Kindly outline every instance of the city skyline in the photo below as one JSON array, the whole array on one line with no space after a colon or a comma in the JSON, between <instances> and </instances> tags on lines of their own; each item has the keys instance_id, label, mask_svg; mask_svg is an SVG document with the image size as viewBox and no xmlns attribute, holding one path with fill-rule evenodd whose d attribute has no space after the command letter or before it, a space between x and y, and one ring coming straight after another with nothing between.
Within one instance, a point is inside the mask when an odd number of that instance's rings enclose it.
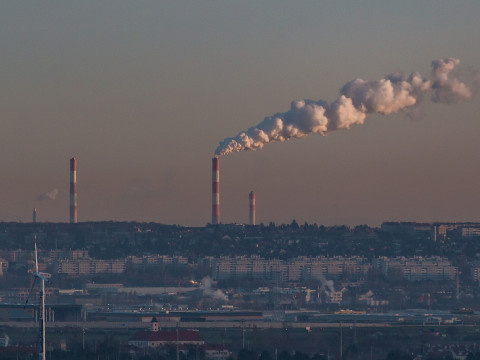
<instances>
[{"instance_id":1,"label":"city skyline","mask_svg":"<svg viewBox=\"0 0 480 360\"><path fill-rule=\"evenodd\" d=\"M0 127L1 163L0 221L31 221L33 207L37 209L37 221L69 221L69 158L78 158L78 221L131 220L198 226L211 221L211 159L220 141L258 124L267 116L289 110L291 101L308 99L334 102L342 85L356 78L377 81L394 72L431 74L430 61L451 57L459 58L462 79L479 68L480 52L474 47L480 28L477 21L480 4L474 1L438 4L433 1L391 4L375 1L366 6L353 2L291 4L244 2L236 4L187 2L170 4L120 1L113 6L91 2L57 2L52 6L19 2L0 3L0 42L5 56L0 70L2 119ZM460 104L434 104L425 100L412 114L370 115L362 126L352 126L350 130L269 145L260 151L244 151L220 157L220 196L221 222L249 222L249 191L256 193L256 223L300 223L377 225L384 221L480 221L480 196L477 190L480 171L477 158L480 104L476 96Z\"/></svg>"}]
</instances>

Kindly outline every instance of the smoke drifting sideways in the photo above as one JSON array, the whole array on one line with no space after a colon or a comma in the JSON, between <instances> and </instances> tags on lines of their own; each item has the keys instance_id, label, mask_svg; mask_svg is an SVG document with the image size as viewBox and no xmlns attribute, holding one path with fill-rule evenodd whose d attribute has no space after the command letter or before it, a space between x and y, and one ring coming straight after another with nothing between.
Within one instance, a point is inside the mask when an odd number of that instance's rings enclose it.
<instances>
[{"instance_id":1,"label":"smoke drifting sideways","mask_svg":"<svg viewBox=\"0 0 480 360\"><path fill-rule=\"evenodd\" d=\"M212 287L213 283L213 281L210 276L206 276L201 280L200 287L203 291L203 295L211 297L218 300L227 301L228 299L227 295L225 294L219 289L214 290Z\"/></svg>"},{"instance_id":2,"label":"smoke drifting sideways","mask_svg":"<svg viewBox=\"0 0 480 360\"><path fill-rule=\"evenodd\" d=\"M215 151L215 155L223 155L244 150L256 150L271 142L282 142L294 138L302 138L311 133L326 135L331 132L341 129L348 129L355 124L364 124L366 117L370 114L380 114L387 115L408 109L420 103L426 95L430 94L432 102L449 104L470 100L478 83L478 73L476 78L472 76L470 86L458 79L454 71L461 60L454 58L448 58L432 61L432 75L429 80L416 72L407 77L397 74L391 74L378 81L366 81L358 78L347 83L340 89L340 97L330 104L323 100L305 100L293 101L289 111L266 117L261 123L242 132L232 138L227 138L221 142Z\"/></svg>"},{"instance_id":3,"label":"smoke drifting sideways","mask_svg":"<svg viewBox=\"0 0 480 360\"><path fill-rule=\"evenodd\" d=\"M66 195L67 194L63 191L56 188L41 194L36 198L36 202L37 201L51 200L54 201L58 199L64 198Z\"/></svg>"}]
</instances>

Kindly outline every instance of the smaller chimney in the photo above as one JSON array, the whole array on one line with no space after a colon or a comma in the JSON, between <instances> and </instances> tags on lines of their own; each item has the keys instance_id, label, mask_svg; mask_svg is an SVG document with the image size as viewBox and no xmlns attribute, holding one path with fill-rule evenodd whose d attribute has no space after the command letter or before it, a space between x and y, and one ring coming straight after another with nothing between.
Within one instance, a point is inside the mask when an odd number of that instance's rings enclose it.
<instances>
[{"instance_id":1,"label":"smaller chimney","mask_svg":"<svg viewBox=\"0 0 480 360\"><path fill-rule=\"evenodd\" d=\"M212 159L212 224L215 225L220 223L220 199L219 184L220 180L219 165L219 160L217 156Z\"/></svg>"},{"instance_id":2,"label":"smaller chimney","mask_svg":"<svg viewBox=\"0 0 480 360\"><path fill-rule=\"evenodd\" d=\"M37 215L37 211L35 207L33 210L33 212L32 221L34 225L36 223Z\"/></svg>"},{"instance_id":3,"label":"smaller chimney","mask_svg":"<svg viewBox=\"0 0 480 360\"><path fill-rule=\"evenodd\" d=\"M256 223L255 215L256 207L255 201L256 201L254 190L249 193L249 225L255 225Z\"/></svg>"},{"instance_id":4,"label":"smaller chimney","mask_svg":"<svg viewBox=\"0 0 480 360\"><path fill-rule=\"evenodd\" d=\"M76 174L77 162L76 158L71 158L70 161L70 215L69 219L70 223L77 223L77 189Z\"/></svg>"}]
</instances>

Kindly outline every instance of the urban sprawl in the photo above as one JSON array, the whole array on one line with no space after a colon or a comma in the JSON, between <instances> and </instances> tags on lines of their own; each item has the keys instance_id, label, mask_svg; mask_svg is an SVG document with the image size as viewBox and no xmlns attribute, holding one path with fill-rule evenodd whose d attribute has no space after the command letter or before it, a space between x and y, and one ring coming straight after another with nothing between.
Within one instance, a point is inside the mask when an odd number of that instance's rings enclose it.
<instances>
[{"instance_id":1,"label":"urban sprawl","mask_svg":"<svg viewBox=\"0 0 480 360\"><path fill-rule=\"evenodd\" d=\"M465 359L479 353L480 335L476 326L480 319L480 223L433 223L389 222L377 227L321 226L293 221L287 225L259 225L225 224L196 227L129 222L41 223L0 223L0 324L4 332L2 354L14 356L14 344L20 357L34 354L35 323L38 319L38 298L27 303L34 269L33 239L36 235L39 246L39 270L53 274L45 289L47 332L49 351L67 354L72 358L73 348L96 354L113 341L105 341L105 336L115 336L118 356L129 358L185 357L226 359L232 356L244 360L261 356L286 360L298 353L310 358L361 358L366 355L380 360L399 351L421 359L437 354L441 358L451 357Z\"/></svg>"}]
</instances>

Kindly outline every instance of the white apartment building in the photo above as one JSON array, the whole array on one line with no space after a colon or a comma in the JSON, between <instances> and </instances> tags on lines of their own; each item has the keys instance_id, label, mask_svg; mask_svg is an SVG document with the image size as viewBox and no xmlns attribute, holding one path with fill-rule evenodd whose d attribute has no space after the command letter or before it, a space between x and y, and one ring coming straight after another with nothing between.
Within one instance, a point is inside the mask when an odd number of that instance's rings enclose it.
<instances>
[{"instance_id":1,"label":"white apartment building","mask_svg":"<svg viewBox=\"0 0 480 360\"><path fill-rule=\"evenodd\" d=\"M477 237L480 237L480 228L476 227L463 227L461 230L461 234L462 238L466 238L469 239Z\"/></svg>"},{"instance_id":2,"label":"white apartment building","mask_svg":"<svg viewBox=\"0 0 480 360\"><path fill-rule=\"evenodd\" d=\"M129 263L137 267L146 266L156 265L177 264L184 264L184 265L188 264L188 258L181 256L173 256L154 254L152 255L144 255L140 257L136 256L130 256L126 259Z\"/></svg>"},{"instance_id":3,"label":"white apartment building","mask_svg":"<svg viewBox=\"0 0 480 360\"><path fill-rule=\"evenodd\" d=\"M249 257L242 256L240 257L221 257L213 261L212 274L215 279L243 278L262 279L277 279L281 281L286 281L297 282L303 280L314 279L318 279L326 276L330 277L339 277L348 272L349 275L366 275L371 267L367 259L359 257L352 257L348 258L340 257L317 257L313 258L307 257L299 257L288 261L276 259L265 259L257 256Z\"/></svg>"},{"instance_id":4,"label":"white apartment building","mask_svg":"<svg viewBox=\"0 0 480 360\"><path fill-rule=\"evenodd\" d=\"M448 259L436 256L430 257L423 257L419 256L410 258L402 257L397 257L393 258L381 257L374 260L374 266L386 275L392 270L397 271L402 274L404 279L410 281L415 281L432 280L436 281L443 280L453 280L457 275L457 268L452 265Z\"/></svg>"},{"instance_id":5,"label":"white apartment building","mask_svg":"<svg viewBox=\"0 0 480 360\"><path fill-rule=\"evenodd\" d=\"M92 259L88 260L60 260L57 264L57 273L62 273L70 275L94 275L100 273L123 273L126 267L126 263L124 259L110 260L97 260Z\"/></svg>"}]
</instances>

